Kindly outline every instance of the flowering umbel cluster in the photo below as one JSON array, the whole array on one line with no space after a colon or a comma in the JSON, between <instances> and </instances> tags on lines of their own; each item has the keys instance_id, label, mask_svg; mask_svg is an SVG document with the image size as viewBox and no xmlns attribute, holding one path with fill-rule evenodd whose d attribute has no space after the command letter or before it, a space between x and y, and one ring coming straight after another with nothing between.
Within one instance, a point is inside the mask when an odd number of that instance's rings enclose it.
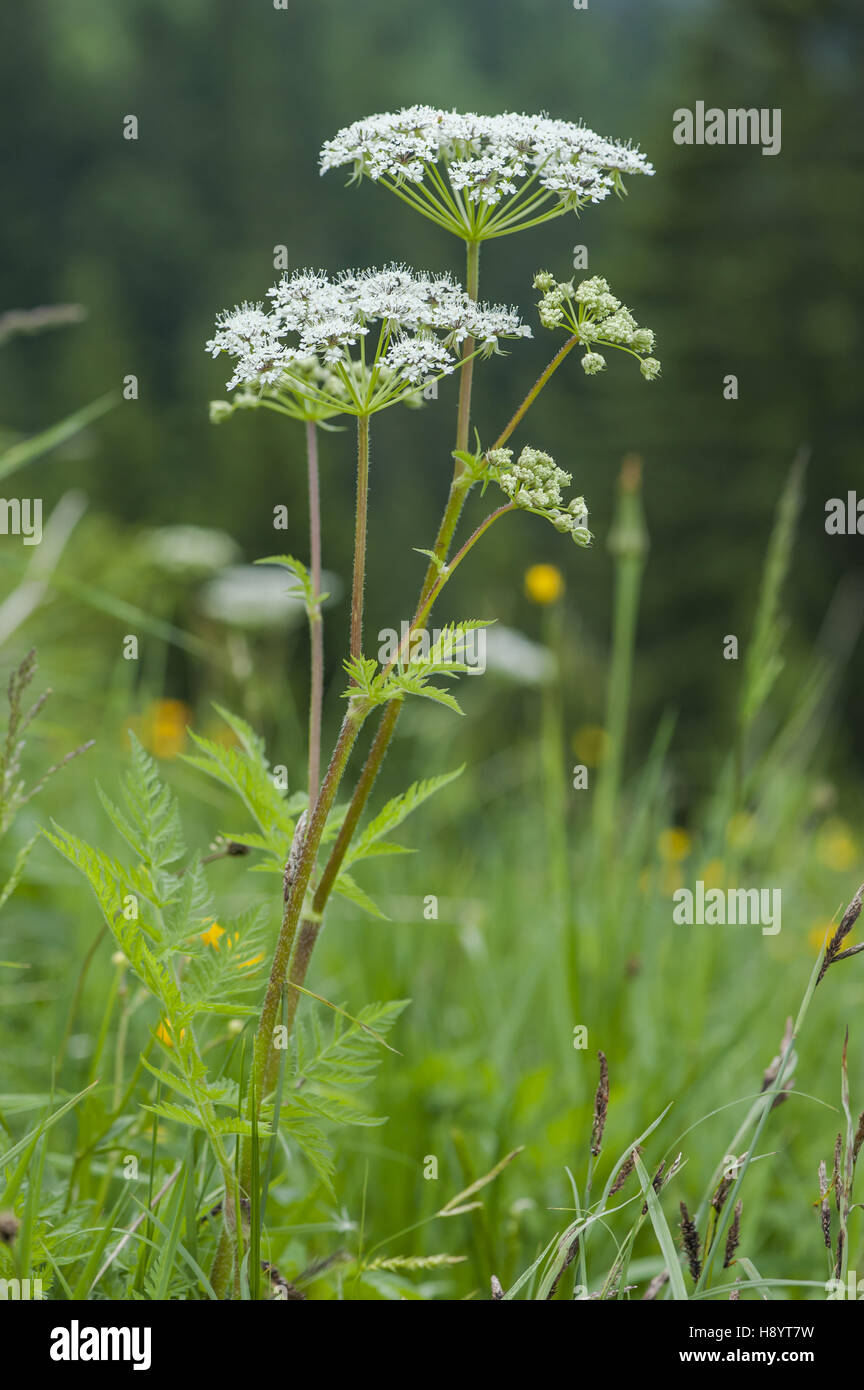
<instances>
[{"instance_id":1,"label":"flowering umbel cluster","mask_svg":"<svg viewBox=\"0 0 864 1390\"><path fill-rule=\"evenodd\" d=\"M563 502L562 489L571 483L572 476L557 466L551 456L530 446L525 446L514 463L512 450L505 448L491 449L485 456L489 477L495 480L515 506L535 513L550 521L560 532L570 534L576 543L583 546L589 545L592 538L587 526L587 508L583 497L574 498L568 503Z\"/></svg>"},{"instance_id":2,"label":"flowering umbel cluster","mask_svg":"<svg viewBox=\"0 0 864 1390\"><path fill-rule=\"evenodd\" d=\"M259 389L284 389L333 413L370 414L416 393L418 386L456 371L466 338L474 340L474 352L486 355L498 350L499 340L532 336L513 309L476 303L449 275L433 276L395 265L345 273L332 280L322 272L301 271L285 277L267 293L273 305L266 311L261 304L245 304L218 317L215 336L205 345L214 357L225 351L236 360L228 390L243 384ZM378 325L377 339L366 346L372 325Z\"/></svg>"},{"instance_id":3,"label":"flowering umbel cluster","mask_svg":"<svg viewBox=\"0 0 864 1390\"><path fill-rule=\"evenodd\" d=\"M538 306L541 324L549 329L565 328L577 337L585 349L581 364L587 375L602 371L606 364L605 357L592 349L595 343L626 351L639 359L642 375L647 380L654 380L660 375L661 365L657 359L647 355L654 346L654 333L649 329L639 327L631 312L611 293L607 280L597 276L587 279L574 288L573 282L557 282L550 272L540 272L534 277L534 287L544 292Z\"/></svg>"},{"instance_id":4,"label":"flowering umbel cluster","mask_svg":"<svg viewBox=\"0 0 864 1390\"><path fill-rule=\"evenodd\" d=\"M366 176L400 194L426 215L458 234L476 239L507 234L535 221L602 200L613 191L623 191L623 174L654 174L647 158L630 144L604 138L580 123L509 112L494 116L455 112L418 105L393 113L377 114L351 124L324 145L320 158L321 172L350 164L356 179ZM446 183L437 166L443 166Z\"/></svg>"}]
</instances>

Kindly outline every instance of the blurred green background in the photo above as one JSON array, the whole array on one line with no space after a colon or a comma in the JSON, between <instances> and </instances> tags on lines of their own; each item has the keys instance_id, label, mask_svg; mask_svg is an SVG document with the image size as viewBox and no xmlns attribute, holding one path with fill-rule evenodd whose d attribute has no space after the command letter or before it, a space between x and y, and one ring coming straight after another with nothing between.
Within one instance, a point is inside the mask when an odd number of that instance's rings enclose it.
<instances>
[{"instance_id":1,"label":"blurred green background","mask_svg":"<svg viewBox=\"0 0 864 1390\"><path fill-rule=\"evenodd\" d=\"M459 245L376 187L317 175L320 144L358 116L419 102L483 111L542 110L639 143L657 167L655 179L630 179L627 198L483 247L480 297L517 303L532 323L536 269L569 275L574 244L657 337L664 378L650 386L622 360L589 381L575 365L557 375L523 438L553 453L589 501L596 546L581 553L530 516L497 529L453 583L447 616L483 615L566 652L554 698L501 676L461 682L465 722L436 709L408 709L383 780L387 791L468 760L468 772L413 831L421 852L381 883L393 929L336 904L311 987L351 1002L410 995L416 1000L382 1086L393 1124L344 1158L344 1200L356 1216L367 1158L388 1188L382 1235L415 1215L418 1162L426 1152L449 1153L449 1196L464 1176L450 1132L458 1124L482 1167L512 1143L533 1145L516 1187L537 1210L492 1209L510 1275L554 1226L543 1207L567 1205L563 1169L589 1129L594 1071L572 1067L571 1025L586 1020L613 1063L611 1146L617 1152L674 1096L687 1096L668 1141L710 1109L758 1088L827 922L860 877L862 538L825 535L824 501L860 486L862 186L853 176L864 25L852 0L593 1L578 13L567 0L440 0L433 6L237 3L215 0L81 0L74 8L36 0L0 18L3 210L0 309L73 302L87 308L84 322L0 348L0 420L9 439L36 431L137 375L140 399L124 402L4 486L53 505L73 487L89 500L38 609L2 648L4 672L35 641L53 696L34 770L93 734L99 746L36 801L22 834L50 812L97 842L106 826L91 792L94 775L110 786L131 718L190 805L190 842L204 844L238 815L177 760L186 719L207 727L214 696L250 717L300 786L307 655L303 627L268 635L225 632L201 616L194 582L155 569L141 528L191 524L230 532L246 560L284 548L307 555L303 432L260 411L211 427L207 402L224 394L225 368L202 351L218 310L265 294L280 244L294 266L338 268L393 260L462 274ZM798 446L812 450L786 596L785 663L760 746L801 715L803 690L820 660L831 662L833 703L820 705L807 755L778 766L727 830L728 798L716 790L732 739L742 664L722 660L723 636L736 633L745 653L773 515ZM545 835L573 761L594 762L605 703L615 574L607 547L621 459L635 450L644 460L644 503L651 546L642 594L626 766L634 815L602 886L579 799L566 802L570 851ZM452 380L422 412L389 411L374 423L367 631L398 625L408 612L449 480L456 387ZM42 845L7 918L4 954L36 963L28 981L3 984L5 1050L20 1085L45 1076L69 1000L63 976L76 970L99 924L86 892ZM750 1237L780 1275L820 1277L814 1161L831 1150L836 1117L785 1107L779 1161L757 1165L753 1180L764 1199ZM669 892L726 864L788 892L780 938L680 937L669 929ZM674 145L672 112L696 104L782 108L782 152ZM553 339L537 327L534 340L477 369L474 422L488 442L548 358ZM351 433L323 435L324 566L344 582L349 570L353 489ZM840 1028L862 997L851 965L824 1010L804 1089L836 1103ZM329 730L338 719L347 604L336 596L327 616ZM568 593L554 615L527 601L523 572L544 560L562 568ZM694 1169L705 1182L732 1122L694 1140ZM21 582L32 554L3 538L2 593ZM79 1033L81 1085L102 988L94 978ZM563 854L577 890L559 922L556 878ZM231 861L213 871L232 899L245 891ZM423 921L419 900L442 890L440 922ZM141 662L121 660L124 634L142 634ZM670 752L651 742L670 711L676 718ZM289 507L288 536L271 526L277 503ZM723 378L738 375L740 399L723 400ZM125 115L138 116L139 140L122 139ZM162 622L188 635L166 644Z\"/></svg>"}]
</instances>

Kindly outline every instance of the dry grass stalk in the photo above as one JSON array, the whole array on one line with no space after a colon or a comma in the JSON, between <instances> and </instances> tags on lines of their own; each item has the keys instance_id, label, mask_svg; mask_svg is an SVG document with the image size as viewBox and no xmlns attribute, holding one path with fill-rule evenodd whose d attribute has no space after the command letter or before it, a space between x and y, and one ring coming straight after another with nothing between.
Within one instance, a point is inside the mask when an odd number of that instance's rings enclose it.
<instances>
[{"instance_id":1,"label":"dry grass stalk","mask_svg":"<svg viewBox=\"0 0 864 1390\"><path fill-rule=\"evenodd\" d=\"M669 1276L668 1271L664 1269L661 1273L654 1277L649 1284L644 1295L642 1301L653 1301L668 1281Z\"/></svg>"},{"instance_id":2,"label":"dry grass stalk","mask_svg":"<svg viewBox=\"0 0 864 1390\"><path fill-rule=\"evenodd\" d=\"M830 1203L828 1197L830 1186L827 1175L827 1167L824 1161L820 1161L818 1170L820 1194L821 1227L827 1251L832 1252Z\"/></svg>"}]
</instances>

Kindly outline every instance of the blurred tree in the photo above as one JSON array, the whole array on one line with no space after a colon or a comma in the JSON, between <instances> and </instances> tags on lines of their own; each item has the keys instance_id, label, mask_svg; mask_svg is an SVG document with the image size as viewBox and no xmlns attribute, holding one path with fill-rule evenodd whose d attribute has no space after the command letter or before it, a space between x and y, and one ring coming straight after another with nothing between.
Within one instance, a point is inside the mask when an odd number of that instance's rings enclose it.
<instances>
[{"instance_id":1,"label":"blurred tree","mask_svg":"<svg viewBox=\"0 0 864 1390\"><path fill-rule=\"evenodd\" d=\"M43 466L48 502L75 479L98 506L124 520L187 521L230 528L251 556L273 550L272 507L284 502L297 524L290 543L300 550L306 522L301 436L275 419L241 418L213 430L206 402L224 393L221 370L202 351L217 309L262 295L274 277L274 247L285 245L290 264L340 266L394 258L461 272L457 245L372 185L344 190L337 175L319 180L315 160L322 140L359 115L416 101L480 109L543 109L640 142L657 164L657 177L584 214L485 248L482 292L531 308L531 277L540 264L565 274L576 243L658 337L665 378L654 387L625 372L586 381L575 369L555 380L541 425L529 419L525 438L557 454L588 498L600 543L590 555L569 555L571 620L591 669L608 630L611 570L605 547L619 457L633 447L642 452L652 551L646 578L634 717L645 732L669 703L680 707L691 781L698 787L731 723L737 672L720 659L723 634L746 636L772 508L796 445L809 441L814 457L795 573L789 679L802 669L832 592L849 567L860 567L860 539L824 536L823 501L855 486L860 414L862 187L852 176L863 25L854 0L701 0L614 1L576 12L567 0L448 0L418 8L371 0L349 14L334 0L283 10L211 0L89 0L70 8L39 0L0 17L5 143L0 307L79 300L90 312L82 329L29 342L2 363L0 418L29 430L136 374L140 393L98 426L99 451ZM430 544L428 509L446 490L455 395L446 384L423 418L393 411L374 439L372 546L389 545L387 566L370 567L369 630L399 622L388 596L423 568L412 547ZM482 570L466 565L453 594L520 626L534 621L520 590L523 568L548 556L547 531L527 518L501 529ZM673 110L696 103L782 109L782 153L771 159L752 147L674 145ZM488 439L512 394L534 377L552 340L538 328L537 339L480 371L475 423ZM345 571L352 488L350 440L331 434L323 444L327 566ZM602 712L602 689L577 686L568 715L577 724ZM738 401L723 399L724 376L738 376ZM125 115L138 117L138 140L123 139Z\"/></svg>"}]
</instances>

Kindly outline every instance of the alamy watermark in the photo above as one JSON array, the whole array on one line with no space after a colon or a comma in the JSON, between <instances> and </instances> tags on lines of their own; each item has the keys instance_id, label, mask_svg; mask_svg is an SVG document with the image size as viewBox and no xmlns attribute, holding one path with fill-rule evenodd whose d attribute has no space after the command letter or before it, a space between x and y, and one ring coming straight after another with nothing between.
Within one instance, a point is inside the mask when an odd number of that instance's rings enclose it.
<instances>
[{"instance_id":1,"label":"alamy watermark","mask_svg":"<svg viewBox=\"0 0 864 1390\"><path fill-rule=\"evenodd\" d=\"M55 1327L51 1333L50 1358L54 1361L115 1361L131 1362L134 1371L147 1370L151 1367L151 1329L147 1327L106 1327L80 1326L78 1320L73 1319L69 1327Z\"/></svg>"},{"instance_id":2,"label":"alamy watermark","mask_svg":"<svg viewBox=\"0 0 864 1390\"><path fill-rule=\"evenodd\" d=\"M42 1283L41 1279L24 1279L12 1278L10 1279L0 1279L0 1301L25 1301L42 1300L44 1296Z\"/></svg>"},{"instance_id":3,"label":"alamy watermark","mask_svg":"<svg viewBox=\"0 0 864 1390\"><path fill-rule=\"evenodd\" d=\"M855 491L849 490L845 498L832 498L825 502L826 517L825 530L828 535L847 535L864 534L864 497L859 498Z\"/></svg>"},{"instance_id":4,"label":"alamy watermark","mask_svg":"<svg viewBox=\"0 0 864 1390\"><path fill-rule=\"evenodd\" d=\"M0 535L21 535L24 545L39 545L42 539L42 498L37 498L0 498Z\"/></svg>"},{"instance_id":5,"label":"alamy watermark","mask_svg":"<svg viewBox=\"0 0 864 1390\"><path fill-rule=\"evenodd\" d=\"M782 113L780 108L737 108L733 109L707 108L703 101L696 101L695 109L679 108L673 112L673 141L680 145L761 145L763 157L780 154Z\"/></svg>"},{"instance_id":6,"label":"alamy watermark","mask_svg":"<svg viewBox=\"0 0 864 1390\"><path fill-rule=\"evenodd\" d=\"M848 1270L845 1282L839 1278L832 1278L825 1283L827 1301L864 1301L864 1278L859 1279L855 1270Z\"/></svg>"},{"instance_id":7,"label":"alamy watermark","mask_svg":"<svg viewBox=\"0 0 864 1390\"><path fill-rule=\"evenodd\" d=\"M463 631L451 628L433 629L413 628L407 620L403 620L398 631L392 627L378 631L378 661L383 667L393 663L404 665L434 665L438 668L450 667L470 675L483 674L486 669L486 627L469 628Z\"/></svg>"},{"instance_id":8,"label":"alamy watermark","mask_svg":"<svg viewBox=\"0 0 864 1390\"><path fill-rule=\"evenodd\" d=\"M741 888L724 890L718 888L706 889L704 881L698 880L694 892L684 887L673 892L673 920L676 924L697 925L760 925L764 936L780 933L782 916L782 895L780 889Z\"/></svg>"}]
</instances>

